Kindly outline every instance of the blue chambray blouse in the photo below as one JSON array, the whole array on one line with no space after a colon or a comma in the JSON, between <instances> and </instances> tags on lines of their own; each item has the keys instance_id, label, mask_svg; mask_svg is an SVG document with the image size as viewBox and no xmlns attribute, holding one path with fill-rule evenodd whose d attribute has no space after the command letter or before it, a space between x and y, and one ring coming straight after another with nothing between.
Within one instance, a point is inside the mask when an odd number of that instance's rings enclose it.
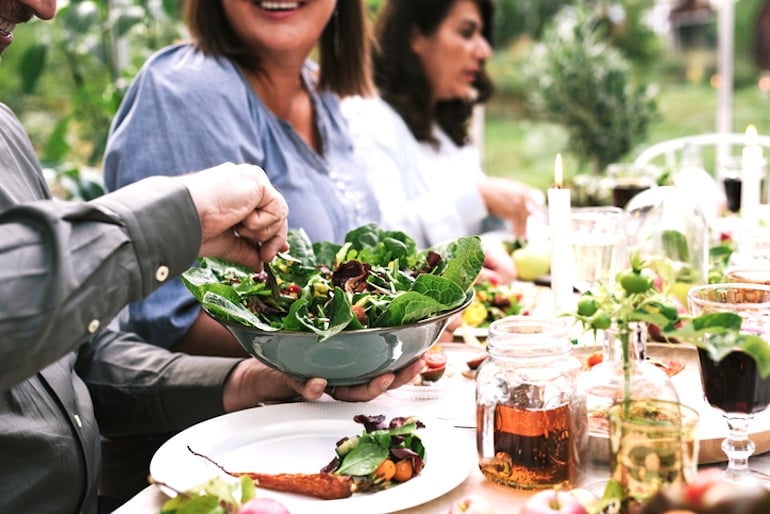
<instances>
[{"instance_id":1,"label":"blue chambray blouse","mask_svg":"<svg viewBox=\"0 0 770 514\"><path fill-rule=\"evenodd\" d=\"M303 76L310 91L323 150L320 155L307 145L287 122L277 118L256 95L236 64L229 59L203 55L187 43L160 50L147 61L131 85L113 121L104 161L104 178L108 189L113 190L151 175L175 175L199 170L227 162L256 164L262 167L273 184L286 198L290 211L288 221L290 228L303 228L312 240L341 242L348 231L365 223L381 221L379 210L366 176L366 169L354 152L346 121L340 111L339 97L329 91L316 91L311 62L304 67ZM200 307L178 278L161 287L143 301L131 305L123 328L137 332L153 344L168 347L183 336L198 316ZM174 223L174 220L158 220L159 223Z\"/></svg>"}]
</instances>

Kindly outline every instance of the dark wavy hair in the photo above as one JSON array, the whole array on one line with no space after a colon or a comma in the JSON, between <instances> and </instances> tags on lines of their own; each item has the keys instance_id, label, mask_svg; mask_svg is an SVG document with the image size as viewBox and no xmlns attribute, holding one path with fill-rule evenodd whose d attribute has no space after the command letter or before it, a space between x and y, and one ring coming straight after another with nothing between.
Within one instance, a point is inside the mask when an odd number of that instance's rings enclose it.
<instances>
[{"instance_id":1,"label":"dark wavy hair","mask_svg":"<svg viewBox=\"0 0 770 514\"><path fill-rule=\"evenodd\" d=\"M473 85L478 94L474 100L458 99L439 101L433 110L430 103L430 91L429 82L418 56L411 49L412 30L417 29L424 35L429 35L436 31L456 0L386 0L377 16L373 53L374 81L381 97L400 114L417 140L438 145L438 141L433 137L431 128L434 120L458 146L467 144L470 120L474 105L487 101L494 91L494 87L483 65ZM479 7L483 23L482 34L492 44L492 19L493 9L492 0L474 0Z\"/></svg>"},{"instance_id":2,"label":"dark wavy hair","mask_svg":"<svg viewBox=\"0 0 770 514\"><path fill-rule=\"evenodd\" d=\"M319 64L319 89L327 89L341 96L370 94L373 90L370 59L371 37L364 0L338 0L334 13L322 33L318 44ZM196 48L207 55L224 56L233 59L243 66L253 69L259 69L259 62L240 41L227 20L221 0L185 0L184 9L184 19Z\"/></svg>"}]
</instances>

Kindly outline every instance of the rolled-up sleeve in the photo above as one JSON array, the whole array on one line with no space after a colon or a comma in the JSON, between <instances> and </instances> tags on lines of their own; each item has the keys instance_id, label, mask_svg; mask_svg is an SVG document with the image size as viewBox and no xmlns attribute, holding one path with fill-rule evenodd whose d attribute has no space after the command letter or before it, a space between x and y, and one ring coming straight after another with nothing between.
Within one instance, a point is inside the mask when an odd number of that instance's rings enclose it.
<instances>
[{"instance_id":1,"label":"rolled-up sleeve","mask_svg":"<svg viewBox=\"0 0 770 514\"><path fill-rule=\"evenodd\" d=\"M126 304L144 297L170 278L187 269L195 261L201 240L200 221L189 193L181 184L167 177L155 177L85 203L69 203L54 201L32 202L8 209L0 214L0 295L5 304L0 307L0 340L14 344L0 344L0 390L5 390L71 351L106 325Z\"/></svg>"}]
</instances>

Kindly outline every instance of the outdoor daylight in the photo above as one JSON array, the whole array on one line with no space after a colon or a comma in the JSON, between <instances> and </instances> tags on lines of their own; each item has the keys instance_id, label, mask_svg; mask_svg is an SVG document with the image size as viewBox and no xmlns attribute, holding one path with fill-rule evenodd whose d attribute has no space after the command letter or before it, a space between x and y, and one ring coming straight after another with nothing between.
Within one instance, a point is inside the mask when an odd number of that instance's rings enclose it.
<instances>
[{"instance_id":1,"label":"outdoor daylight","mask_svg":"<svg viewBox=\"0 0 770 514\"><path fill-rule=\"evenodd\" d=\"M171 514L769 514L770 491L770 0L0 0L0 513Z\"/></svg>"}]
</instances>

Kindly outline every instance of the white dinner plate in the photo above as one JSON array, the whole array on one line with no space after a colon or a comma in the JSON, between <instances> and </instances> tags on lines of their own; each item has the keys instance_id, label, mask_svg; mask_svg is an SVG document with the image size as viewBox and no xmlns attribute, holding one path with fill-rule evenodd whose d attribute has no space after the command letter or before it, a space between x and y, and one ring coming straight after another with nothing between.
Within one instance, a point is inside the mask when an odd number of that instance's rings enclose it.
<instances>
[{"instance_id":1,"label":"white dinner plate","mask_svg":"<svg viewBox=\"0 0 770 514\"><path fill-rule=\"evenodd\" d=\"M153 478L177 490L186 490L216 476L224 476L223 472L200 457L192 455L187 448L208 456L230 471L273 473L316 473L332 459L336 442L343 437L362 433L364 426L353 421L356 414L383 414L388 418L418 414L413 412L383 412L383 408L367 404L327 402L307 402L263 407L231 413L199 423L174 436L158 449L150 463L150 473ZM340 500L323 500L292 494L258 489L258 495L277 499L294 514L368 514L387 513L423 504L452 490L467 477L476 461L475 451L455 428L442 420L421 418L427 427L416 432L422 437L425 448L425 466L420 474L412 479L389 489L372 493L358 493L349 498Z\"/></svg>"}]
</instances>

